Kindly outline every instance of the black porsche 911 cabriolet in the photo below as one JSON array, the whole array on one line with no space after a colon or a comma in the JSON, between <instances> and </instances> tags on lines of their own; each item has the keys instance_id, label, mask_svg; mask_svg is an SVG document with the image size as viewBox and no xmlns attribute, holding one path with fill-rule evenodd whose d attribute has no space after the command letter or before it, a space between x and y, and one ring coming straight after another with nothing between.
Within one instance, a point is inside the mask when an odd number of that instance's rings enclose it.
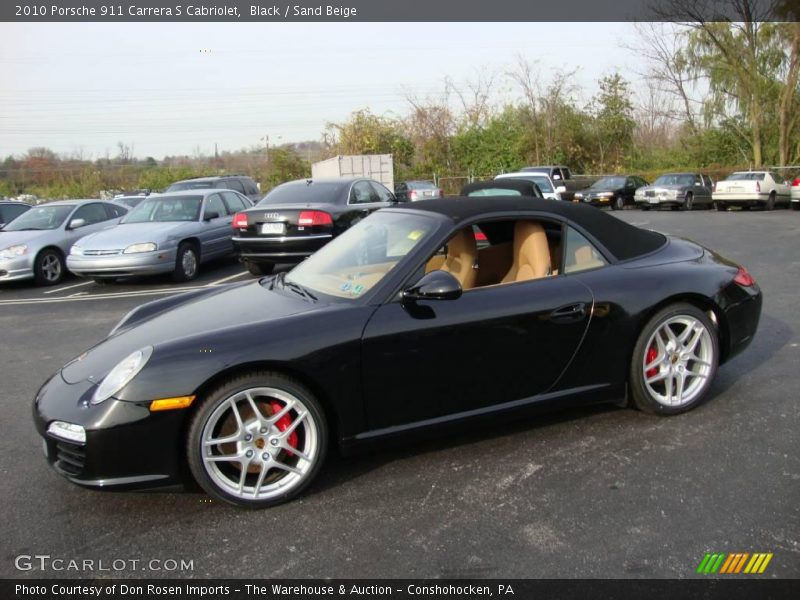
<instances>
[{"instance_id":1,"label":"black porsche 911 cabriolet","mask_svg":"<svg viewBox=\"0 0 800 600\"><path fill-rule=\"evenodd\" d=\"M523 197L434 199L381 210L356 224L290 272L225 287L209 287L144 304L126 315L106 339L65 365L36 394L33 416L53 468L75 484L96 488L126 489L178 484L189 474L212 496L241 506L264 507L294 498L314 479L330 445L346 453L375 440L453 424L590 403L626 403L653 414L673 415L696 407L706 396L718 366L746 348L756 332L763 300L759 287L744 268L692 242L637 228L588 206Z\"/></svg>"}]
</instances>

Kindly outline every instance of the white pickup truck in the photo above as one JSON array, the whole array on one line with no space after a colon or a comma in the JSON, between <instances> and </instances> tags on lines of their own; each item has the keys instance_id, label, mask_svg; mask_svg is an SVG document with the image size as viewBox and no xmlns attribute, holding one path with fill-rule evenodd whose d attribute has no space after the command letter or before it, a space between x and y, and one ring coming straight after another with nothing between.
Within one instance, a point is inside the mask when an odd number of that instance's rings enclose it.
<instances>
[{"instance_id":1,"label":"white pickup truck","mask_svg":"<svg viewBox=\"0 0 800 600\"><path fill-rule=\"evenodd\" d=\"M731 206L737 206L747 209L755 206L770 210L780 203L789 207L791 184L775 172L767 171L743 171L733 173L723 180L716 183L712 192L713 206L720 211L726 210Z\"/></svg>"}]
</instances>

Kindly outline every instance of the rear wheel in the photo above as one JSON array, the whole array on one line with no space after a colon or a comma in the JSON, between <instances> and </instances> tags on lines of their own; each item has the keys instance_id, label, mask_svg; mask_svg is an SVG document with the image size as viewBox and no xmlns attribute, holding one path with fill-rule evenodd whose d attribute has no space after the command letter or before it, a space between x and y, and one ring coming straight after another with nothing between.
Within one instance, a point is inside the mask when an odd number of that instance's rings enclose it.
<instances>
[{"instance_id":1,"label":"rear wheel","mask_svg":"<svg viewBox=\"0 0 800 600\"><path fill-rule=\"evenodd\" d=\"M714 208L718 211L725 211L727 210L727 206L723 203L718 201L714 201L713 204Z\"/></svg>"},{"instance_id":2,"label":"rear wheel","mask_svg":"<svg viewBox=\"0 0 800 600\"><path fill-rule=\"evenodd\" d=\"M209 393L191 420L187 441L187 454L191 472L204 490L218 499L243 507L262 508L285 502L297 496L311 482L323 463L327 446L327 425L321 407L310 391L297 381L281 374L267 371L257 371L228 381Z\"/></svg>"},{"instance_id":3,"label":"rear wheel","mask_svg":"<svg viewBox=\"0 0 800 600\"><path fill-rule=\"evenodd\" d=\"M189 281L197 277L199 269L199 257L195 245L189 242L183 242L179 245L177 253L175 269L173 273L173 279L178 282L184 282Z\"/></svg>"},{"instance_id":4,"label":"rear wheel","mask_svg":"<svg viewBox=\"0 0 800 600\"><path fill-rule=\"evenodd\" d=\"M776 195L774 191L769 194L768 198L764 207L765 210L770 211L774 210L775 207Z\"/></svg>"},{"instance_id":5,"label":"rear wheel","mask_svg":"<svg viewBox=\"0 0 800 600\"><path fill-rule=\"evenodd\" d=\"M792 210L800 210L800 202L792 202L790 203Z\"/></svg>"},{"instance_id":6,"label":"rear wheel","mask_svg":"<svg viewBox=\"0 0 800 600\"><path fill-rule=\"evenodd\" d=\"M635 404L641 411L664 415L670 415L688 411L700 403L710 386L717 369L719 349L716 331L708 316L695 306L685 303L679 303L668 306L657 313L644 327L635 346L630 367L630 391Z\"/></svg>"},{"instance_id":7,"label":"rear wheel","mask_svg":"<svg viewBox=\"0 0 800 600\"><path fill-rule=\"evenodd\" d=\"M34 280L37 285L54 285L58 283L63 279L65 272L65 267L63 258L60 252L55 249L51 248L41 251L35 260L34 267Z\"/></svg>"},{"instance_id":8,"label":"rear wheel","mask_svg":"<svg viewBox=\"0 0 800 600\"><path fill-rule=\"evenodd\" d=\"M256 276L263 276L268 275L272 273L275 267L274 263L255 263L250 261L246 261L245 264L246 267L250 273Z\"/></svg>"},{"instance_id":9,"label":"rear wheel","mask_svg":"<svg viewBox=\"0 0 800 600\"><path fill-rule=\"evenodd\" d=\"M616 210L623 210L625 206L625 202L624 197L620 196L618 196L614 201L612 207Z\"/></svg>"}]
</instances>

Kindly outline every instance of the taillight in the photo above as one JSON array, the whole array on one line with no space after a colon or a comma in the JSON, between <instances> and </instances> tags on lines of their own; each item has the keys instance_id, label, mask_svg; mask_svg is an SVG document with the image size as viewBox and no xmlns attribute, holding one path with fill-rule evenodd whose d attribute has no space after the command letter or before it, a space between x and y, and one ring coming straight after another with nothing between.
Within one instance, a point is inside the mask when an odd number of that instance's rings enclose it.
<instances>
[{"instance_id":1,"label":"taillight","mask_svg":"<svg viewBox=\"0 0 800 600\"><path fill-rule=\"evenodd\" d=\"M756 181L756 191L758 192L762 191L761 190L760 182Z\"/></svg>"},{"instance_id":2,"label":"taillight","mask_svg":"<svg viewBox=\"0 0 800 600\"><path fill-rule=\"evenodd\" d=\"M795 179L792 184L793 187L799 187L800 185L800 177L799 177Z\"/></svg>"},{"instance_id":3,"label":"taillight","mask_svg":"<svg viewBox=\"0 0 800 600\"><path fill-rule=\"evenodd\" d=\"M474 233L474 237L476 241L487 241L487 239L486 235L482 232L479 231Z\"/></svg>"},{"instance_id":4,"label":"taillight","mask_svg":"<svg viewBox=\"0 0 800 600\"><path fill-rule=\"evenodd\" d=\"M734 282L743 287L749 287L754 286L756 282L752 276L744 267L740 266L736 275L734 278Z\"/></svg>"},{"instance_id":5,"label":"taillight","mask_svg":"<svg viewBox=\"0 0 800 600\"><path fill-rule=\"evenodd\" d=\"M409 194L409 200L412 201L416 201L418 197L418 192L416 191L410 191Z\"/></svg>"},{"instance_id":6,"label":"taillight","mask_svg":"<svg viewBox=\"0 0 800 600\"><path fill-rule=\"evenodd\" d=\"M246 213L240 212L241 213L236 213L233 219L232 223L232 227L235 228L246 229L248 226L248 221Z\"/></svg>"},{"instance_id":7,"label":"taillight","mask_svg":"<svg viewBox=\"0 0 800 600\"><path fill-rule=\"evenodd\" d=\"M319 226L332 225L333 223L332 218L330 214L322 211L302 211L299 216L298 221L298 225L303 226Z\"/></svg>"}]
</instances>

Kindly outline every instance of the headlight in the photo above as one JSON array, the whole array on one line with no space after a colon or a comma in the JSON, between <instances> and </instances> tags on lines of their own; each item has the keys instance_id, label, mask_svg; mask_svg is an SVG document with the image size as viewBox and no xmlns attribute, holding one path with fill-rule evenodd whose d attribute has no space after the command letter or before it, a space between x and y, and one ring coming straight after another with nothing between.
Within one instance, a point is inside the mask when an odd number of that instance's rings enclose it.
<instances>
[{"instance_id":1,"label":"headlight","mask_svg":"<svg viewBox=\"0 0 800 600\"><path fill-rule=\"evenodd\" d=\"M71 255L76 255L80 256L84 255L84 249L76 245L75 245L71 247L70 252Z\"/></svg>"},{"instance_id":2,"label":"headlight","mask_svg":"<svg viewBox=\"0 0 800 600\"><path fill-rule=\"evenodd\" d=\"M96 390L91 400L91 404L98 404L104 401L118 392L128 384L140 371L145 365L154 351L151 345L134 352L117 364L106 376Z\"/></svg>"},{"instance_id":3,"label":"headlight","mask_svg":"<svg viewBox=\"0 0 800 600\"><path fill-rule=\"evenodd\" d=\"M153 243L139 243L128 246L124 249L123 253L126 254L150 252L157 250L157 244Z\"/></svg>"},{"instance_id":4,"label":"headlight","mask_svg":"<svg viewBox=\"0 0 800 600\"><path fill-rule=\"evenodd\" d=\"M583 198L584 194L580 193L575 193L574 196L574 198Z\"/></svg>"},{"instance_id":5,"label":"headlight","mask_svg":"<svg viewBox=\"0 0 800 600\"><path fill-rule=\"evenodd\" d=\"M28 249L27 245L21 244L8 247L1 251L0 252L0 258L5 259L10 259L18 257L27 254Z\"/></svg>"},{"instance_id":6,"label":"headlight","mask_svg":"<svg viewBox=\"0 0 800 600\"><path fill-rule=\"evenodd\" d=\"M596 195L599 197L608 197L613 196L613 192L601 192Z\"/></svg>"}]
</instances>

